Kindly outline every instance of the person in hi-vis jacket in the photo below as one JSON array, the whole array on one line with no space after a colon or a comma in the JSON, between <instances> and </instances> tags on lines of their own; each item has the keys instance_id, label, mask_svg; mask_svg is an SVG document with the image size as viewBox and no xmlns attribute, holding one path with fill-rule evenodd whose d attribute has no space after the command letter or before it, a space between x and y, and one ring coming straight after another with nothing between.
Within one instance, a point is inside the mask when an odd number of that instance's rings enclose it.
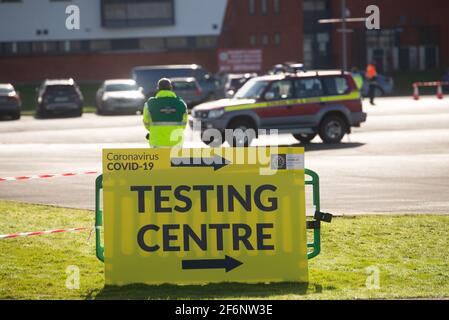
<instances>
[{"instance_id":1,"label":"person in hi-vis jacket","mask_svg":"<svg viewBox=\"0 0 449 320\"><path fill-rule=\"evenodd\" d=\"M158 81L157 92L155 96L150 98L145 104L143 112L143 118L145 127L149 133L147 136L150 146L155 147L167 147L182 146L184 139L183 132L186 126L188 118L187 106L185 102L173 92L173 86L169 79L163 78Z\"/></svg>"}]
</instances>

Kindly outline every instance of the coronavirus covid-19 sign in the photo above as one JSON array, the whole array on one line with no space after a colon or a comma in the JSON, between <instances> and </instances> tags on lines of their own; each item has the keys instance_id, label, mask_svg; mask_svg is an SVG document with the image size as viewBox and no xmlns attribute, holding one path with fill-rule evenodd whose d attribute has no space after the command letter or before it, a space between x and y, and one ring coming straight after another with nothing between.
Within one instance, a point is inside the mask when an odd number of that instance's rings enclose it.
<instances>
[{"instance_id":1,"label":"coronavirus covid-19 sign","mask_svg":"<svg viewBox=\"0 0 449 320\"><path fill-rule=\"evenodd\" d=\"M289 281L306 282L308 278L304 182L304 153L302 148L232 148L214 149L103 149L104 236L106 284L122 285L135 283L156 284L166 283L191 284L218 282L270 282Z\"/></svg>"}]
</instances>

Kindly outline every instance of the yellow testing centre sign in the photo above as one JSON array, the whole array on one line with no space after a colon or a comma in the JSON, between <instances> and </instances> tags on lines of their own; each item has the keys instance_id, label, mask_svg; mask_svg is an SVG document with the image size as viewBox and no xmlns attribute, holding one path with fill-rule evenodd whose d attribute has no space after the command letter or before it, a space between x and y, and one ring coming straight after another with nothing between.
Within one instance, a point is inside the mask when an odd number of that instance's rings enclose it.
<instances>
[{"instance_id":1,"label":"yellow testing centre sign","mask_svg":"<svg viewBox=\"0 0 449 320\"><path fill-rule=\"evenodd\" d=\"M106 284L121 285L138 283L149 284L193 284L227 282L308 282L308 269L306 231L304 172L304 148L265 148L149 149L103 149L103 175L105 272Z\"/></svg>"}]
</instances>

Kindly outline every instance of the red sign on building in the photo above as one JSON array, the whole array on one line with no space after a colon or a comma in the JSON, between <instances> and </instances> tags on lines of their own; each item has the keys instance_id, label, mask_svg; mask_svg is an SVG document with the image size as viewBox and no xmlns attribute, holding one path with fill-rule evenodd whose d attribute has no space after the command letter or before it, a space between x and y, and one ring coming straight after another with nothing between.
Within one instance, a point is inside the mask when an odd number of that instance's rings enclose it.
<instances>
[{"instance_id":1,"label":"red sign on building","mask_svg":"<svg viewBox=\"0 0 449 320\"><path fill-rule=\"evenodd\" d=\"M262 70L263 55L261 49L221 49L218 53L218 61L219 71L224 72L232 73L251 72L258 72Z\"/></svg>"}]
</instances>

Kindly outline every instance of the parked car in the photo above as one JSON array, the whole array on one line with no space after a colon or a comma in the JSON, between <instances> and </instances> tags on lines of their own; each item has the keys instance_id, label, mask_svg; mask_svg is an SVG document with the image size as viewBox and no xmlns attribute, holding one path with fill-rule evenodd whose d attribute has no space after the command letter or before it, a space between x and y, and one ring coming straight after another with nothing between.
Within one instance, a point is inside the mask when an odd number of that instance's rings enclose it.
<instances>
[{"instance_id":1,"label":"parked car","mask_svg":"<svg viewBox=\"0 0 449 320\"><path fill-rule=\"evenodd\" d=\"M10 84L0 84L0 117L8 116L14 120L20 119L21 115L21 100L19 94L16 92L14 87Z\"/></svg>"},{"instance_id":2,"label":"parked car","mask_svg":"<svg viewBox=\"0 0 449 320\"><path fill-rule=\"evenodd\" d=\"M226 77L226 81L224 85L224 96L228 98L229 98L233 97L236 92L248 81L253 78L257 76L257 74L253 73L247 73L245 74L228 74Z\"/></svg>"},{"instance_id":3,"label":"parked car","mask_svg":"<svg viewBox=\"0 0 449 320\"><path fill-rule=\"evenodd\" d=\"M189 108L191 108L201 103L203 94L202 90L195 78L192 77L188 78L173 78L171 79L174 91L177 95L183 99Z\"/></svg>"},{"instance_id":4,"label":"parked car","mask_svg":"<svg viewBox=\"0 0 449 320\"><path fill-rule=\"evenodd\" d=\"M338 71L317 71L302 73L271 75L254 78L247 82L236 94L233 99L224 99L199 105L192 110L192 117L189 123L192 128L201 128L203 141L207 144L218 145L224 142L224 135L228 143L235 145L249 145L253 137L250 135L238 137L223 134L226 129L241 129L244 133L249 129L277 129L279 133L291 133L299 142L308 143L318 135L326 143L339 143L346 134L351 132L351 127L357 127L366 121L367 114L363 112L360 93L351 74ZM210 137L204 137L205 130L211 128L216 129L222 133L222 138Z\"/></svg>"},{"instance_id":5,"label":"parked car","mask_svg":"<svg viewBox=\"0 0 449 320\"><path fill-rule=\"evenodd\" d=\"M82 116L83 110L83 96L78 86L73 79L59 79L57 80L45 80L38 89L37 104L36 117L40 118L51 115L59 115Z\"/></svg>"},{"instance_id":6,"label":"parked car","mask_svg":"<svg viewBox=\"0 0 449 320\"><path fill-rule=\"evenodd\" d=\"M148 97L155 95L158 80L162 78L181 78L192 77L196 79L202 90L201 102L215 99L219 96L218 91L219 87L218 82L209 72L200 66L195 64L191 65L173 65L151 66L143 66L134 68L132 72L132 77L144 90L145 95Z\"/></svg>"},{"instance_id":7,"label":"parked car","mask_svg":"<svg viewBox=\"0 0 449 320\"><path fill-rule=\"evenodd\" d=\"M376 86L375 93L376 97L379 97L392 94L392 93L394 89L394 81L392 77L389 77L384 75L378 74L376 78ZM365 76L364 72L359 72L362 76L364 80L363 86L362 87L361 92L364 97L367 97L369 94L369 84L365 77Z\"/></svg>"},{"instance_id":8,"label":"parked car","mask_svg":"<svg viewBox=\"0 0 449 320\"><path fill-rule=\"evenodd\" d=\"M139 87L135 80L129 79L115 79L113 80L106 80L97 91L96 98L97 114L101 114L101 115L117 113L126 114L134 114L138 112L142 112L146 98L141 87Z\"/></svg>"}]
</instances>

